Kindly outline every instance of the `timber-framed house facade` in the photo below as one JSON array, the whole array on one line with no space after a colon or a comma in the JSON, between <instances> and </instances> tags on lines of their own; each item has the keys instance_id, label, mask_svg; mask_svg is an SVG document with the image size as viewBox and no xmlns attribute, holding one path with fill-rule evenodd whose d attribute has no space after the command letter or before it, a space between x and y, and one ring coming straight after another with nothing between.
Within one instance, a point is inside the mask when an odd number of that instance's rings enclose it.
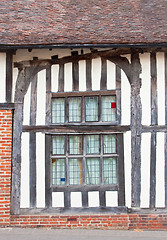
<instances>
[{"instance_id":1,"label":"timber-framed house facade","mask_svg":"<svg viewBox=\"0 0 167 240\"><path fill-rule=\"evenodd\" d=\"M18 1L14 7L13 1L8 1L9 9L9 25L6 26L6 13L1 12L3 19L0 48L0 70L1 74L0 105L0 195L1 199L0 210L0 225L17 226L29 226L72 227L117 228L121 229L152 228L166 229L167 192L167 38L165 29L167 4L166 0L158 4L154 1L150 3L134 0L117 1L113 9L113 4L108 1L98 1L94 3L78 3L77 8L74 3L55 1L35 2L27 0L24 7L22 1ZM29 17L29 21L22 17L20 23L19 16L21 10L25 17ZM41 20L43 11L47 12L45 21ZM148 14L148 19L144 21L143 14ZM134 13L137 17L133 22L131 17ZM17 20L19 30L14 29ZM6 7L7 1L2 4Z\"/></svg>"}]
</instances>

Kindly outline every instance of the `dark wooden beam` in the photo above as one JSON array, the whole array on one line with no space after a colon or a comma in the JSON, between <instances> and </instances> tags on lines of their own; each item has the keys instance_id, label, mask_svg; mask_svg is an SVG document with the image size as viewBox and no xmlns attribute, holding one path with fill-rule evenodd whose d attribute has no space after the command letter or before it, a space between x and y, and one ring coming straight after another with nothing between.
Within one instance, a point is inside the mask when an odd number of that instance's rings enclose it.
<instances>
[{"instance_id":1,"label":"dark wooden beam","mask_svg":"<svg viewBox=\"0 0 167 240\"><path fill-rule=\"evenodd\" d=\"M99 214L119 214L126 213L127 215L127 207L82 207L78 208L74 207L66 208L68 207L61 207L59 208L51 208L49 209L45 208L27 209L28 208L21 209L21 214L26 216L29 215L39 215L44 214L51 215L55 214L57 215L66 214L66 216L74 216L78 216L78 214L87 215L94 214L98 215ZM152 211L151 213L153 213Z\"/></svg>"},{"instance_id":2,"label":"dark wooden beam","mask_svg":"<svg viewBox=\"0 0 167 240\"><path fill-rule=\"evenodd\" d=\"M70 208L71 206L71 193L69 192L64 192L64 207L66 208Z\"/></svg>"},{"instance_id":3,"label":"dark wooden beam","mask_svg":"<svg viewBox=\"0 0 167 240\"><path fill-rule=\"evenodd\" d=\"M12 179L11 200L11 214L19 214L20 212L20 195L21 175L21 136L22 132L23 114L23 108L24 96L27 91L28 87L30 83L30 72L28 68L20 70L19 71L19 72L16 84L15 101L15 108L13 122L13 146L12 167Z\"/></svg>"},{"instance_id":4,"label":"dark wooden beam","mask_svg":"<svg viewBox=\"0 0 167 240\"><path fill-rule=\"evenodd\" d=\"M158 121L158 117L157 112L158 112L157 105L157 74L156 53L154 52L152 52L150 56L151 72L151 124L153 125L157 125Z\"/></svg>"},{"instance_id":5,"label":"dark wooden beam","mask_svg":"<svg viewBox=\"0 0 167 240\"><path fill-rule=\"evenodd\" d=\"M52 186L51 188L53 192L76 192L81 191L81 192L98 191L116 191L118 190L118 186L117 184L113 184L111 185L71 185L67 187L68 186Z\"/></svg>"},{"instance_id":6,"label":"dark wooden beam","mask_svg":"<svg viewBox=\"0 0 167 240\"><path fill-rule=\"evenodd\" d=\"M59 70L58 83L58 90L59 92L63 92L64 90L64 64L60 64L59 66Z\"/></svg>"},{"instance_id":7,"label":"dark wooden beam","mask_svg":"<svg viewBox=\"0 0 167 240\"><path fill-rule=\"evenodd\" d=\"M167 207L167 131L165 134L165 207ZM165 53L165 123L167 127L167 53Z\"/></svg>"},{"instance_id":8,"label":"dark wooden beam","mask_svg":"<svg viewBox=\"0 0 167 240\"><path fill-rule=\"evenodd\" d=\"M14 109L15 107L14 103L0 103L0 109Z\"/></svg>"},{"instance_id":9,"label":"dark wooden beam","mask_svg":"<svg viewBox=\"0 0 167 240\"><path fill-rule=\"evenodd\" d=\"M114 95L116 94L116 90L109 90L105 91L85 91L81 92L83 91L77 92L67 92L69 93L65 92L57 93L52 93L52 97L70 97L74 96L74 97L78 96L82 97L83 96L95 96L100 95L98 96L105 95Z\"/></svg>"},{"instance_id":10,"label":"dark wooden beam","mask_svg":"<svg viewBox=\"0 0 167 240\"><path fill-rule=\"evenodd\" d=\"M105 207L106 205L106 192L104 191L99 191L99 199L100 205L101 207Z\"/></svg>"},{"instance_id":11,"label":"dark wooden beam","mask_svg":"<svg viewBox=\"0 0 167 240\"><path fill-rule=\"evenodd\" d=\"M116 92L116 102L117 116L117 120L120 125L121 123L121 70L116 64L116 89L118 89Z\"/></svg>"},{"instance_id":12,"label":"dark wooden beam","mask_svg":"<svg viewBox=\"0 0 167 240\"><path fill-rule=\"evenodd\" d=\"M11 103L12 101L12 86L13 70L13 65L12 67L13 61L13 52L11 51L7 51L6 54L6 101L7 103Z\"/></svg>"},{"instance_id":13,"label":"dark wooden beam","mask_svg":"<svg viewBox=\"0 0 167 240\"><path fill-rule=\"evenodd\" d=\"M79 62L77 59L76 61L72 62L72 77L73 81L72 88L73 91L78 91L79 89ZM78 52L77 51L73 51L75 52L72 52L72 56L78 56Z\"/></svg>"},{"instance_id":14,"label":"dark wooden beam","mask_svg":"<svg viewBox=\"0 0 167 240\"><path fill-rule=\"evenodd\" d=\"M101 75L100 86L100 90L106 90L107 88L107 60L105 58L101 58L101 65L102 63L101 70Z\"/></svg>"},{"instance_id":15,"label":"dark wooden beam","mask_svg":"<svg viewBox=\"0 0 167 240\"><path fill-rule=\"evenodd\" d=\"M50 65L57 64L64 64L77 61L84 60L88 60L95 59L101 57L111 60L109 61L117 61L117 58L109 59L111 57L116 57L125 54L129 54L131 50L129 49L109 49L111 50L97 51L80 55L77 55L67 56L57 59L36 60L17 62L13 65L21 69L24 67L37 66L37 65L43 67L43 69ZM125 61L128 63L126 58L122 59L124 63Z\"/></svg>"},{"instance_id":16,"label":"dark wooden beam","mask_svg":"<svg viewBox=\"0 0 167 240\"><path fill-rule=\"evenodd\" d=\"M124 71L130 83L131 81L132 78L131 77L132 72L131 69L132 63L131 65L126 57L118 56L111 56L107 58L109 60L114 63L120 68Z\"/></svg>"},{"instance_id":17,"label":"dark wooden beam","mask_svg":"<svg viewBox=\"0 0 167 240\"><path fill-rule=\"evenodd\" d=\"M82 207L88 207L88 192L82 192Z\"/></svg>"},{"instance_id":18,"label":"dark wooden beam","mask_svg":"<svg viewBox=\"0 0 167 240\"><path fill-rule=\"evenodd\" d=\"M156 148L157 134L155 133L151 133L151 153L150 170L150 202L149 206L150 208L154 208L155 207L156 195Z\"/></svg>"},{"instance_id":19,"label":"dark wooden beam","mask_svg":"<svg viewBox=\"0 0 167 240\"><path fill-rule=\"evenodd\" d=\"M157 125L158 121L158 117L157 100L157 70L156 57L156 53L154 52L152 52L150 56L151 78L151 125ZM156 195L156 142L157 140L156 133L152 132L151 135L151 151L150 170L150 208L154 208L155 207Z\"/></svg>"},{"instance_id":20,"label":"dark wooden beam","mask_svg":"<svg viewBox=\"0 0 167 240\"><path fill-rule=\"evenodd\" d=\"M43 125L35 126L23 126L23 131L26 132L41 132L54 133L58 134L59 133L88 133L88 134L97 132L101 133L120 132L125 132L130 130L130 126L120 126L99 124L95 125L88 124L86 125L79 125L73 124L75 125L61 125L63 126L58 125L54 125L46 126L47 125L41 126Z\"/></svg>"},{"instance_id":21,"label":"dark wooden beam","mask_svg":"<svg viewBox=\"0 0 167 240\"><path fill-rule=\"evenodd\" d=\"M123 134L118 134L117 137L118 159L118 166L117 164L118 170L118 181L119 185L118 196L118 206L125 206L125 185L124 168L124 147Z\"/></svg>"},{"instance_id":22,"label":"dark wooden beam","mask_svg":"<svg viewBox=\"0 0 167 240\"><path fill-rule=\"evenodd\" d=\"M21 136L22 132L23 114L23 109L24 97L27 91L31 81L33 80L38 71L42 70L43 68L44 67L35 66L37 67L29 68L23 68L19 69L19 72L16 84L15 97L15 106L13 124L13 146L12 167L12 179L11 200L11 213L14 214L19 214L20 212L20 195L21 173Z\"/></svg>"},{"instance_id":23,"label":"dark wooden beam","mask_svg":"<svg viewBox=\"0 0 167 240\"><path fill-rule=\"evenodd\" d=\"M152 126L142 126L142 132L167 132L167 125L154 125Z\"/></svg>"},{"instance_id":24,"label":"dark wooden beam","mask_svg":"<svg viewBox=\"0 0 167 240\"><path fill-rule=\"evenodd\" d=\"M13 123L13 147L12 166L12 178L11 197L11 214L19 214L20 212L20 191L21 181L20 183L21 177L21 135L22 131L23 113L23 104L21 103L17 103L19 104L15 104L14 118Z\"/></svg>"},{"instance_id":25,"label":"dark wooden beam","mask_svg":"<svg viewBox=\"0 0 167 240\"><path fill-rule=\"evenodd\" d=\"M35 206L36 208L36 133L32 132L30 133L29 146L29 150L30 166L29 164L30 172L30 207L34 208ZM37 100L37 74L32 81L31 88L31 92L30 111L30 125L36 125L36 118Z\"/></svg>"},{"instance_id":26,"label":"dark wooden beam","mask_svg":"<svg viewBox=\"0 0 167 240\"><path fill-rule=\"evenodd\" d=\"M86 89L87 91L92 90L92 74L91 76L92 72L92 60L91 59L87 59L86 62Z\"/></svg>"},{"instance_id":27,"label":"dark wooden beam","mask_svg":"<svg viewBox=\"0 0 167 240\"><path fill-rule=\"evenodd\" d=\"M51 208L52 206L52 199L51 182L51 161L50 157L51 147L51 136L49 135L45 135L45 207L47 208Z\"/></svg>"},{"instance_id":28,"label":"dark wooden beam","mask_svg":"<svg viewBox=\"0 0 167 240\"><path fill-rule=\"evenodd\" d=\"M131 55L131 77L130 81L131 85L131 161L132 165L131 174L132 187L131 200L131 206L134 207L140 207L140 203L141 183L141 134L142 130L141 123L141 101L140 94L141 80L139 76L141 72L141 66L140 62L139 53L134 50Z\"/></svg>"},{"instance_id":29,"label":"dark wooden beam","mask_svg":"<svg viewBox=\"0 0 167 240\"><path fill-rule=\"evenodd\" d=\"M36 206L36 133L31 132L30 134L29 145L29 156L30 160L29 165L30 163L29 167L30 171L30 206L31 208L35 208Z\"/></svg>"},{"instance_id":30,"label":"dark wooden beam","mask_svg":"<svg viewBox=\"0 0 167 240\"><path fill-rule=\"evenodd\" d=\"M49 66L46 70L46 114L45 121L46 125L51 124L51 66ZM64 90L64 87L63 88Z\"/></svg>"}]
</instances>

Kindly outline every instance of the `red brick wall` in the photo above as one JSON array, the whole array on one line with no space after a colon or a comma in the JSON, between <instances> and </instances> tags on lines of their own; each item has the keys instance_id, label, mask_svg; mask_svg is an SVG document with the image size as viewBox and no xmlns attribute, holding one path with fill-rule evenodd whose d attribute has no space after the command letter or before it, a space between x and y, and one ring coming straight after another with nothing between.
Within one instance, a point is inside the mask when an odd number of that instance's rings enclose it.
<instances>
[{"instance_id":1,"label":"red brick wall","mask_svg":"<svg viewBox=\"0 0 167 240\"><path fill-rule=\"evenodd\" d=\"M17 216L11 216L11 226L22 227L42 227L65 228L89 228L110 229L133 230L137 229L148 230L167 230L167 214L123 214L119 215L93 215L67 216L59 215L61 216L43 215L33 215L27 216L23 215Z\"/></svg>"},{"instance_id":2,"label":"red brick wall","mask_svg":"<svg viewBox=\"0 0 167 240\"><path fill-rule=\"evenodd\" d=\"M0 225L2 226L9 225L10 221L10 200L11 180L11 164L12 134L12 111L10 110L0 110Z\"/></svg>"}]
</instances>

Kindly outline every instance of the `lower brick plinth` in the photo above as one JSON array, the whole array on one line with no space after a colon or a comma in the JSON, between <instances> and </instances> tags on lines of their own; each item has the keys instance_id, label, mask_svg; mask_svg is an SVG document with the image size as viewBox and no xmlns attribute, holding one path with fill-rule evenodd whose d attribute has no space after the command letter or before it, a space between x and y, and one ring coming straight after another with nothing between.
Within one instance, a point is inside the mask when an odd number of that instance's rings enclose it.
<instances>
[{"instance_id":1,"label":"lower brick plinth","mask_svg":"<svg viewBox=\"0 0 167 240\"><path fill-rule=\"evenodd\" d=\"M62 228L78 228L101 229L106 229L133 230L137 229L148 230L167 230L167 214L124 214L120 215L90 215L68 216L61 215L57 216L51 215L47 216L43 215L32 215L28 216L22 215L11 216L10 226L15 227L39 227Z\"/></svg>"}]
</instances>

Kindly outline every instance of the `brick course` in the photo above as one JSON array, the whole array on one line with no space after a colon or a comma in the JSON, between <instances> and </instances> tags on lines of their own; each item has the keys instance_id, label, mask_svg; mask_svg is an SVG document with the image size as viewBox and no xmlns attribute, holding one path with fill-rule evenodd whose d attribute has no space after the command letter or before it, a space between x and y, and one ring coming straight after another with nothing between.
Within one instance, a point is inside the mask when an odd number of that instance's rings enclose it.
<instances>
[{"instance_id":1,"label":"brick course","mask_svg":"<svg viewBox=\"0 0 167 240\"><path fill-rule=\"evenodd\" d=\"M11 149L12 143L12 111L10 110L0 110L0 224L1 226L5 226L10 224L10 200L11 180L11 155L12 147Z\"/></svg>"},{"instance_id":2,"label":"brick course","mask_svg":"<svg viewBox=\"0 0 167 240\"><path fill-rule=\"evenodd\" d=\"M15 227L39 227L62 228L78 228L101 229L106 229L133 230L137 229L148 230L167 230L167 214L120 214L118 215L96 215L64 216L62 215L58 216L48 215L50 216L40 215L31 215L27 216L23 215L17 216L11 216L10 226Z\"/></svg>"}]
</instances>

